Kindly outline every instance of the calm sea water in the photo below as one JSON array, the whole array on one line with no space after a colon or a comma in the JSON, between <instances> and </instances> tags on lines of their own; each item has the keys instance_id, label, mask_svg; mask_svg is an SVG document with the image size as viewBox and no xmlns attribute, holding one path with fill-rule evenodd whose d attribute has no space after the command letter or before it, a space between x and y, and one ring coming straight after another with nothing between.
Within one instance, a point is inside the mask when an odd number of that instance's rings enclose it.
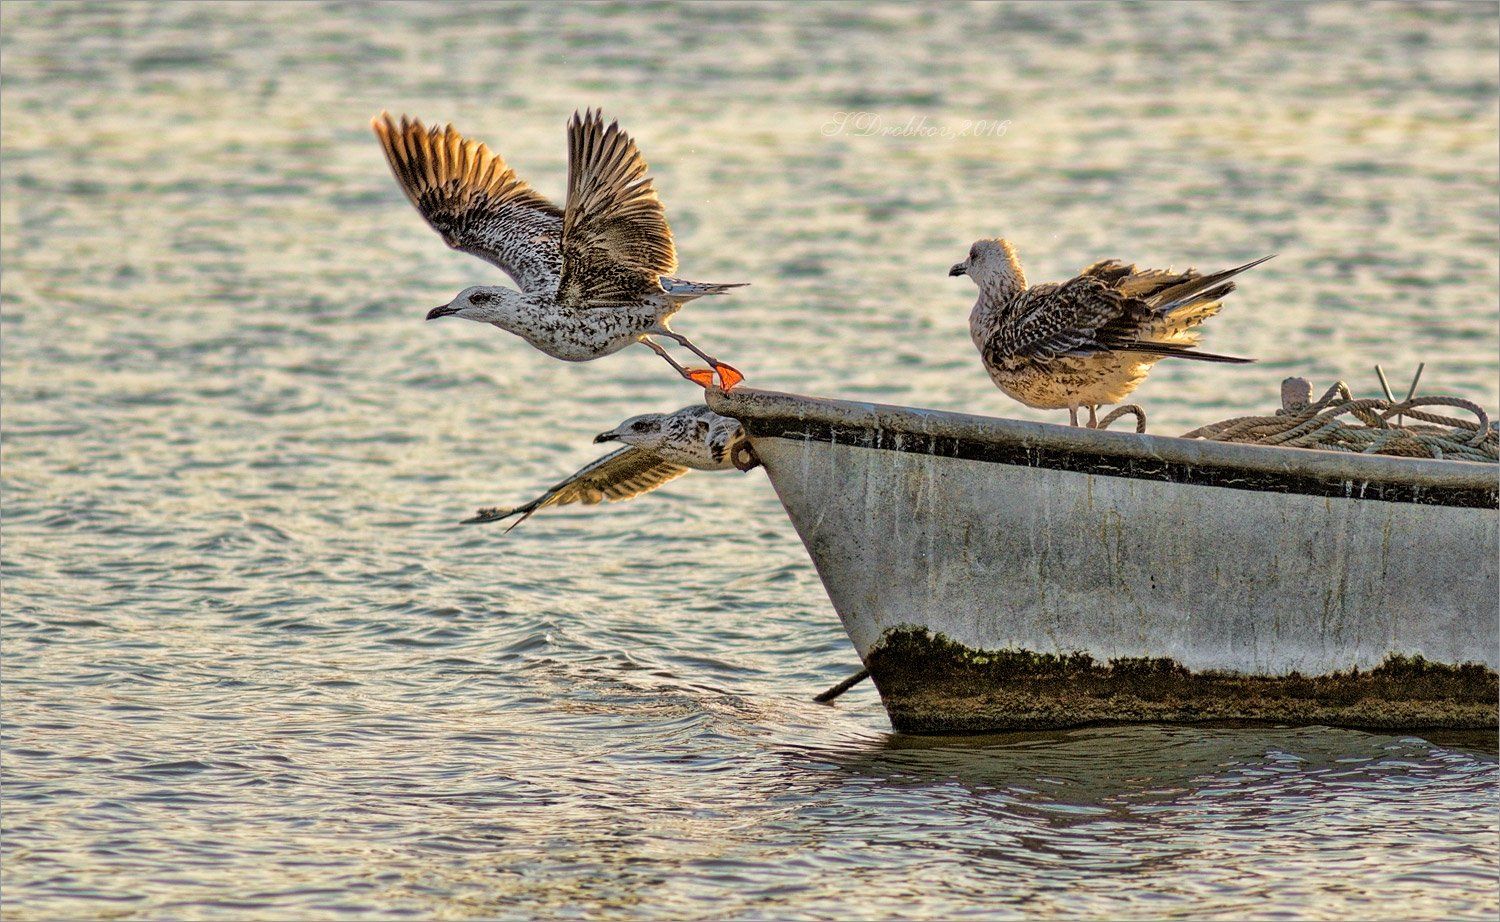
<instances>
[{"instance_id":1,"label":"calm sea water","mask_svg":"<svg viewBox=\"0 0 1500 922\"><path fill-rule=\"evenodd\" d=\"M944 272L982 234L1011 236L1040 281L1104 257L1211 268L1279 252L1248 276L1206 338L1214 350L1261 357L1250 369L1163 364L1138 394L1159 433L1273 406L1287 373L1373 392L1375 361L1401 380L1425 360L1425 386L1497 407L1497 23L1494 5L1149 5L553 7L315 4L7 4L0 8L3 290L3 912L6 918L653 917L1481 918L1497 912L1496 756L1492 738L1380 735L1324 729L1213 730L1153 727L938 740L895 736L868 685L827 708L808 699L858 666L806 556L762 474L694 475L632 505L542 514L511 535L454 524L477 505L517 501L597 455L589 436L636 412L678 408L697 396L645 350L571 367L472 323L422 323L426 309L498 273L441 245L399 194L366 125L382 107L452 122L499 148L544 193L562 194L566 115L596 103L636 132L660 179L688 276L754 286L683 312L678 326L768 387L1035 418L989 385L966 337L971 285Z\"/></svg>"}]
</instances>

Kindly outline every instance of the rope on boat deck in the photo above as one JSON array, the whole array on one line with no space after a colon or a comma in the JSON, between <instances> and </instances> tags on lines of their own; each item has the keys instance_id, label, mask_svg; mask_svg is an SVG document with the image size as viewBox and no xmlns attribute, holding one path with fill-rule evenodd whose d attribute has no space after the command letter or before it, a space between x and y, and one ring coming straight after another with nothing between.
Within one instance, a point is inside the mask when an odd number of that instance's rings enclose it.
<instances>
[{"instance_id":1,"label":"rope on boat deck","mask_svg":"<svg viewBox=\"0 0 1500 922\"><path fill-rule=\"evenodd\" d=\"M1283 382L1283 408L1271 416L1249 416L1229 419L1183 433L1185 438L1413 457L1500 463L1500 430L1492 425L1486 412L1473 402L1452 396L1412 397L1402 400L1372 398L1354 399L1346 383L1338 381L1316 402L1309 402L1310 387L1304 379L1290 377ZM1477 419L1467 420L1430 412L1422 407L1453 407L1472 413ZM1406 416L1421 423L1403 423Z\"/></svg>"},{"instance_id":2,"label":"rope on boat deck","mask_svg":"<svg viewBox=\"0 0 1500 922\"><path fill-rule=\"evenodd\" d=\"M1114 422L1126 414L1133 414L1136 418L1136 433L1146 433L1146 416L1143 409L1138 405L1130 404L1120 406L1115 409L1098 421L1094 428L1102 430L1107 428Z\"/></svg>"}]
</instances>

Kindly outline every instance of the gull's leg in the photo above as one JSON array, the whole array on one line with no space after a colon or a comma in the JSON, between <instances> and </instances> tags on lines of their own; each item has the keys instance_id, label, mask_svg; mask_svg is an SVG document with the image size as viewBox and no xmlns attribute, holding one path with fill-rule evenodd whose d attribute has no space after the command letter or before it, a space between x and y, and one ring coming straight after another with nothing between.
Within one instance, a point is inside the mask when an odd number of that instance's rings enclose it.
<instances>
[{"instance_id":1,"label":"gull's leg","mask_svg":"<svg viewBox=\"0 0 1500 922\"><path fill-rule=\"evenodd\" d=\"M713 372L708 369L687 369L674 360L666 350L653 340L643 335L639 341L664 359L682 377L693 382L706 389L713 383Z\"/></svg>"},{"instance_id":2,"label":"gull's leg","mask_svg":"<svg viewBox=\"0 0 1500 922\"><path fill-rule=\"evenodd\" d=\"M673 331L662 329L659 334L672 339L692 352L712 366L719 375L721 384L724 390L730 389L744 379L744 375L732 366L722 362L702 351L686 337Z\"/></svg>"},{"instance_id":3,"label":"gull's leg","mask_svg":"<svg viewBox=\"0 0 1500 922\"><path fill-rule=\"evenodd\" d=\"M1088 428L1097 428L1098 423L1096 413L1097 409L1097 405L1089 405L1088 408L1089 413L1088 422Z\"/></svg>"},{"instance_id":4,"label":"gull's leg","mask_svg":"<svg viewBox=\"0 0 1500 922\"><path fill-rule=\"evenodd\" d=\"M1068 408L1070 415L1070 425L1076 428L1079 424L1078 417L1078 404L1070 404Z\"/></svg>"}]
</instances>

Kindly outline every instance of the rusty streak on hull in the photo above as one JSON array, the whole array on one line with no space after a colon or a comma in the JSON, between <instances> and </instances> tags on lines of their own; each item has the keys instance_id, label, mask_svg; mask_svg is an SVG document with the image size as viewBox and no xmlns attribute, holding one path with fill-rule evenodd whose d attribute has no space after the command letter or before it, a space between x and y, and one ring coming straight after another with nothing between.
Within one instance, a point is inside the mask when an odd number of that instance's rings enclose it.
<instances>
[{"instance_id":1,"label":"rusty streak on hull","mask_svg":"<svg viewBox=\"0 0 1500 922\"><path fill-rule=\"evenodd\" d=\"M1489 729L1497 725L1500 676L1482 664L1444 665L1394 655L1373 670L1353 670L1318 676L1252 676L1210 671L1194 672L1167 658L1120 658L1101 664L1085 653L1060 656L1019 651L978 651L918 628L888 630L866 660L895 730L908 733L970 733L1067 728L1128 722L1320 724L1367 729Z\"/></svg>"}]
</instances>

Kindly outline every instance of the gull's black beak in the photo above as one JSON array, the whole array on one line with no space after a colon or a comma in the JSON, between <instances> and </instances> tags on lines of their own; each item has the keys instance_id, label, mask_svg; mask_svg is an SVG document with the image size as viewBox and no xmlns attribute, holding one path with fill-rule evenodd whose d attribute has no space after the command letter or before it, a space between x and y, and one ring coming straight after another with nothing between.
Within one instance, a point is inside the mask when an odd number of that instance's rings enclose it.
<instances>
[{"instance_id":1,"label":"gull's black beak","mask_svg":"<svg viewBox=\"0 0 1500 922\"><path fill-rule=\"evenodd\" d=\"M951 277L966 275L967 273L967 263L957 263L949 269L948 274Z\"/></svg>"},{"instance_id":2,"label":"gull's black beak","mask_svg":"<svg viewBox=\"0 0 1500 922\"><path fill-rule=\"evenodd\" d=\"M458 309L448 305L444 305L434 308L428 312L425 319L430 321L431 320L457 313Z\"/></svg>"},{"instance_id":3,"label":"gull's black beak","mask_svg":"<svg viewBox=\"0 0 1500 922\"><path fill-rule=\"evenodd\" d=\"M595 443L602 443L611 441L617 439L617 433L612 430L597 435L594 440Z\"/></svg>"}]
</instances>

